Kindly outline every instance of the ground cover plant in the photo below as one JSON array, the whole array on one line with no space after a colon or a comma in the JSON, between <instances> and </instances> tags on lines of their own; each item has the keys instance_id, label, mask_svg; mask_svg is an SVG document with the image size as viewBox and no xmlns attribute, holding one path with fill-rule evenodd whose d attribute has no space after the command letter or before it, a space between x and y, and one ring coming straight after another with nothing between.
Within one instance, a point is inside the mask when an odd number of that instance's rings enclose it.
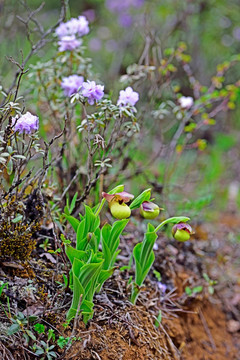
<instances>
[{"instance_id":1,"label":"ground cover plant","mask_svg":"<svg viewBox=\"0 0 240 360\"><path fill-rule=\"evenodd\" d=\"M0 85L0 352L2 359L194 359L239 359L240 308L239 287L239 162L238 157L240 82L239 28L235 14L239 7L233 0L231 8L222 0L216 12L215 1L176 4L175 0L162 4L152 0L125 0L121 4L115 0L79 2L62 0L44 3L24 0L17 2L3 2L0 9L2 19L1 50L4 55ZM214 60L205 42L217 50ZM211 21L212 17L219 20L218 26ZM207 24L208 36L201 24Z\"/></svg>"}]
</instances>

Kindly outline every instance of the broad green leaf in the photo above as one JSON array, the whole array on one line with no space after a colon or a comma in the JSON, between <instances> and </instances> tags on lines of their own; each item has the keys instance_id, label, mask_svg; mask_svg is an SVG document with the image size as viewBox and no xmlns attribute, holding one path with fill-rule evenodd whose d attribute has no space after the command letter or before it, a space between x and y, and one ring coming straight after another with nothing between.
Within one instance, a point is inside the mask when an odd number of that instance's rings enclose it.
<instances>
[{"instance_id":1,"label":"broad green leaf","mask_svg":"<svg viewBox=\"0 0 240 360\"><path fill-rule=\"evenodd\" d=\"M27 330L25 330L27 334L32 340L36 341L36 337L35 336L31 330L25 329Z\"/></svg>"},{"instance_id":2,"label":"broad green leaf","mask_svg":"<svg viewBox=\"0 0 240 360\"><path fill-rule=\"evenodd\" d=\"M142 273L142 269L141 264L138 260L135 259L135 281L138 286L141 286L143 281Z\"/></svg>"},{"instance_id":3,"label":"broad green leaf","mask_svg":"<svg viewBox=\"0 0 240 360\"><path fill-rule=\"evenodd\" d=\"M130 205L130 209L132 210L140 207L141 204L145 201L146 201L150 200L151 196L151 188L150 188L148 189L147 189L140 194L136 199L134 199Z\"/></svg>"},{"instance_id":4,"label":"broad green leaf","mask_svg":"<svg viewBox=\"0 0 240 360\"><path fill-rule=\"evenodd\" d=\"M133 255L135 262L135 281L137 285L141 286L142 282L142 272L141 259L141 255L142 243L138 243L134 248L133 251Z\"/></svg>"},{"instance_id":5,"label":"broad green leaf","mask_svg":"<svg viewBox=\"0 0 240 360\"><path fill-rule=\"evenodd\" d=\"M100 218L98 215L95 219L95 220L92 227L91 232L94 232L99 228L100 224Z\"/></svg>"},{"instance_id":6,"label":"broad green leaf","mask_svg":"<svg viewBox=\"0 0 240 360\"><path fill-rule=\"evenodd\" d=\"M77 230L76 241L76 248L79 250L83 250L85 249L84 244L82 241L86 236L84 236L85 223L85 219L80 222L79 223Z\"/></svg>"},{"instance_id":7,"label":"broad green leaf","mask_svg":"<svg viewBox=\"0 0 240 360\"><path fill-rule=\"evenodd\" d=\"M103 261L100 264L99 262L99 266L96 270L93 277L92 275L92 277L89 289L87 293L86 294L86 299L92 301L95 293L98 286L98 280L100 273L102 269Z\"/></svg>"},{"instance_id":8,"label":"broad green leaf","mask_svg":"<svg viewBox=\"0 0 240 360\"><path fill-rule=\"evenodd\" d=\"M107 243L109 242L107 241L110 237L111 229L112 229L111 225L107 223L107 224L104 225L101 230L101 238L105 240L106 244Z\"/></svg>"},{"instance_id":9,"label":"broad green leaf","mask_svg":"<svg viewBox=\"0 0 240 360\"><path fill-rule=\"evenodd\" d=\"M85 300L83 303L82 316L83 314L83 321L86 325L88 321L92 318L94 313L93 310L93 306L94 306L93 302L87 301Z\"/></svg>"},{"instance_id":10,"label":"broad green leaf","mask_svg":"<svg viewBox=\"0 0 240 360\"><path fill-rule=\"evenodd\" d=\"M102 264L100 263L93 263L89 264L85 264L81 269L81 273L79 279L84 289L86 289L89 283L94 275L102 266Z\"/></svg>"},{"instance_id":11,"label":"broad green leaf","mask_svg":"<svg viewBox=\"0 0 240 360\"><path fill-rule=\"evenodd\" d=\"M72 265L75 257L76 258L80 260L84 260L82 259L86 258L86 252L84 251L78 250L69 245L66 245L65 248L66 255L67 255Z\"/></svg>"},{"instance_id":12,"label":"broad green leaf","mask_svg":"<svg viewBox=\"0 0 240 360\"><path fill-rule=\"evenodd\" d=\"M101 232L100 228L98 228L94 231L95 237L96 235L97 244L97 248L98 250L99 246L101 238Z\"/></svg>"},{"instance_id":13,"label":"broad green leaf","mask_svg":"<svg viewBox=\"0 0 240 360\"><path fill-rule=\"evenodd\" d=\"M73 318L75 317L79 304L80 299L81 301L81 296L85 295L84 294L84 290L78 278L73 274L73 297L71 306L67 314L67 321L69 321Z\"/></svg>"},{"instance_id":14,"label":"broad green leaf","mask_svg":"<svg viewBox=\"0 0 240 360\"><path fill-rule=\"evenodd\" d=\"M110 266L114 266L115 263L118 255L121 251L122 250L119 250L115 252L114 253L111 260Z\"/></svg>"},{"instance_id":15,"label":"broad green leaf","mask_svg":"<svg viewBox=\"0 0 240 360\"><path fill-rule=\"evenodd\" d=\"M77 231L78 226L80 222L80 221L72 216L64 214L65 218L66 218L73 228L76 233Z\"/></svg>"},{"instance_id":16,"label":"broad green leaf","mask_svg":"<svg viewBox=\"0 0 240 360\"><path fill-rule=\"evenodd\" d=\"M148 232L150 233L146 233L145 236L142 246L140 258L141 266L142 264L143 271L145 270L145 266L152 251L157 235L155 232Z\"/></svg>"},{"instance_id":17,"label":"broad green leaf","mask_svg":"<svg viewBox=\"0 0 240 360\"><path fill-rule=\"evenodd\" d=\"M144 269L142 269L142 275L141 273L142 280L141 278L142 283L141 284L143 283L147 275L150 270L153 263L155 259L155 256L153 251L152 251L149 256L145 265Z\"/></svg>"},{"instance_id":18,"label":"broad green leaf","mask_svg":"<svg viewBox=\"0 0 240 360\"><path fill-rule=\"evenodd\" d=\"M83 240L79 241L78 240L77 246L78 244L78 249L82 251L86 251L88 248L89 242L86 236Z\"/></svg>"},{"instance_id":19,"label":"broad green leaf","mask_svg":"<svg viewBox=\"0 0 240 360\"><path fill-rule=\"evenodd\" d=\"M129 219L122 219L124 220L115 221L112 227L111 234L110 233L110 238L108 240L108 245L111 250L111 252L114 247L114 244L115 242L119 237L125 227L129 221Z\"/></svg>"},{"instance_id":20,"label":"broad green leaf","mask_svg":"<svg viewBox=\"0 0 240 360\"><path fill-rule=\"evenodd\" d=\"M12 335L20 330L20 325L15 323L16 324L12 324L8 329L7 333L8 335Z\"/></svg>"},{"instance_id":21,"label":"broad green leaf","mask_svg":"<svg viewBox=\"0 0 240 360\"><path fill-rule=\"evenodd\" d=\"M85 208L85 221L84 236L83 234L84 238L85 238L89 232L93 232L91 230L94 225L95 219L96 221L96 217L95 215L92 211L92 210L89 206L85 205L84 204Z\"/></svg>"},{"instance_id":22,"label":"broad green leaf","mask_svg":"<svg viewBox=\"0 0 240 360\"><path fill-rule=\"evenodd\" d=\"M95 254L98 250L98 241L95 234L93 232L90 237L90 241L89 239L88 243L91 249L93 249L93 250Z\"/></svg>"},{"instance_id":23,"label":"broad green leaf","mask_svg":"<svg viewBox=\"0 0 240 360\"><path fill-rule=\"evenodd\" d=\"M113 273L116 268L112 268L108 270L101 270L101 271L98 278L98 282L100 286L101 287L106 280L111 276L112 276Z\"/></svg>"},{"instance_id":24,"label":"broad green leaf","mask_svg":"<svg viewBox=\"0 0 240 360\"><path fill-rule=\"evenodd\" d=\"M80 276L80 274L84 265L84 262L76 258L74 258L72 269L73 275L75 275L78 279Z\"/></svg>"},{"instance_id":25,"label":"broad green leaf","mask_svg":"<svg viewBox=\"0 0 240 360\"><path fill-rule=\"evenodd\" d=\"M106 243L105 239L102 239L102 248L104 256L104 260L103 269L105 270L109 269L111 261L112 255L107 243Z\"/></svg>"}]
</instances>

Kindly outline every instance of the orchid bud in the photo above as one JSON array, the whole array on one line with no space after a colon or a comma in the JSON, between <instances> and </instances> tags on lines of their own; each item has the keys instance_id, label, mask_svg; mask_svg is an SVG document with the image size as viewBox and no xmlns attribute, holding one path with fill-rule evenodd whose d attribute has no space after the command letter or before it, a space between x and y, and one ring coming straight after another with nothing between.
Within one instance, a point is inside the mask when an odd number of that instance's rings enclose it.
<instances>
[{"instance_id":1,"label":"orchid bud","mask_svg":"<svg viewBox=\"0 0 240 360\"><path fill-rule=\"evenodd\" d=\"M121 204L117 201L113 201L109 203L109 205L110 211L113 217L120 220L122 219L126 219L126 218L130 217L131 213L131 211L128 205L127 206L124 202Z\"/></svg>"},{"instance_id":2,"label":"orchid bud","mask_svg":"<svg viewBox=\"0 0 240 360\"><path fill-rule=\"evenodd\" d=\"M193 233L193 231L190 225L182 222L182 223L175 224L172 229L172 234L173 236L177 241L184 242L190 239L190 237Z\"/></svg>"},{"instance_id":3,"label":"orchid bud","mask_svg":"<svg viewBox=\"0 0 240 360\"><path fill-rule=\"evenodd\" d=\"M140 208L140 212L141 216L145 218L146 219L154 219L158 216L160 212L160 208L155 204L149 201L145 201L141 204Z\"/></svg>"}]
</instances>

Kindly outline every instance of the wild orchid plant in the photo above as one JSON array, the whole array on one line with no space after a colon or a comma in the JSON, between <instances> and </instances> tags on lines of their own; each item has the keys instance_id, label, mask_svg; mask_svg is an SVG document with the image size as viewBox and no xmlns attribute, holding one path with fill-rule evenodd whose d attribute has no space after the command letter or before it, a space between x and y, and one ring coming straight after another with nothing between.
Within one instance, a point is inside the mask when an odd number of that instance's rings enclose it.
<instances>
[{"instance_id":1,"label":"wild orchid plant","mask_svg":"<svg viewBox=\"0 0 240 360\"><path fill-rule=\"evenodd\" d=\"M72 265L70 273L70 283L69 285L73 292L73 297L71 306L67 314L67 320L69 321L80 313L82 313L85 324L93 315L93 298L95 293L101 290L102 285L113 273L115 269L115 264L119 251L120 237L128 222L132 210L141 208L141 214L148 219L153 219L159 215L160 208L155 204L150 201L151 195L151 189L144 190L128 207L127 203L135 196L124 191L124 185L119 185L108 193L103 192L103 198L100 204L96 207L92 209L85 205L85 216L80 215L80 220L76 219L68 213L64 214L76 233L76 244L75 248L70 245L70 241L65 241L65 251ZM132 290L130 301L135 304L143 283L154 261L154 256L153 247L157 237L157 233L165 224L170 223L176 224L181 227L172 234L177 234L176 239L185 242L192 232L190 225L184 223L190 219L186 217L172 217L164 221L154 229L153 225L149 224L143 242L139 243L134 247L133 254L135 262L135 281L132 282ZM112 225L106 223L100 230L100 221L99 214L106 200L108 202L111 214L117 219ZM185 236L185 231L189 235Z\"/></svg>"}]
</instances>

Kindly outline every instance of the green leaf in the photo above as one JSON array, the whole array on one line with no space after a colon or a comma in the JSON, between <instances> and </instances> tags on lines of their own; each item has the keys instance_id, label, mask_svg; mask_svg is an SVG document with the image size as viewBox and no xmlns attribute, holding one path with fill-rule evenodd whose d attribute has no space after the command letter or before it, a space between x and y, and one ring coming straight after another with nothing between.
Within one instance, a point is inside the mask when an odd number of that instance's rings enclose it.
<instances>
[{"instance_id":1,"label":"green leaf","mask_svg":"<svg viewBox=\"0 0 240 360\"><path fill-rule=\"evenodd\" d=\"M162 320L162 312L163 311L159 310L159 313L157 317L155 322L155 326L158 328Z\"/></svg>"},{"instance_id":2,"label":"green leaf","mask_svg":"<svg viewBox=\"0 0 240 360\"><path fill-rule=\"evenodd\" d=\"M155 241L157 238L157 234L154 232L149 232L145 234L144 242L143 240L141 251L140 260L143 270L148 261L148 259L152 251Z\"/></svg>"},{"instance_id":3,"label":"green leaf","mask_svg":"<svg viewBox=\"0 0 240 360\"><path fill-rule=\"evenodd\" d=\"M80 260L84 260L82 259L86 258L86 252L84 251L78 250L69 245L66 245L65 248L66 255L67 255L72 265L74 261L74 258L76 258Z\"/></svg>"},{"instance_id":4,"label":"green leaf","mask_svg":"<svg viewBox=\"0 0 240 360\"><path fill-rule=\"evenodd\" d=\"M74 209L76 202L78 194L78 192L76 192L71 202L69 212L70 210L70 215Z\"/></svg>"},{"instance_id":5,"label":"green leaf","mask_svg":"<svg viewBox=\"0 0 240 360\"><path fill-rule=\"evenodd\" d=\"M109 194L113 194L121 192L125 191L124 190L124 185L119 185L117 186L113 189L108 192Z\"/></svg>"},{"instance_id":6,"label":"green leaf","mask_svg":"<svg viewBox=\"0 0 240 360\"><path fill-rule=\"evenodd\" d=\"M105 240L106 243L108 243L108 240L110 237L111 230L112 228L110 224L107 223L102 227L101 232L101 238Z\"/></svg>"},{"instance_id":7,"label":"green leaf","mask_svg":"<svg viewBox=\"0 0 240 360\"><path fill-rule=\"evenodd\" d=\"M66 317L67 319L67 321L69 321L73 318L74 318L77 312L78 306L79 306L79 302L84 293L84 290L78 278L73 274L73 297L71 306L68 312Z\"/></svg>"},{"instance_id":8,"label":"green leaf","mask_svg":"<svg viewBox=\"0 0 240 360\"><path fill-rule=\"evenodd\" d=\"M104 260L103 269L105 270L109 269L112 257L112 254L105 239L102 239L102 249L104 256Z\"/></svg>"},{"instance_id":9,"label":"green leaf","mask_svg":"<svg viewBox=\"0 0 240 360\"><path fill-rule=\"evenodd\" d=\"M192 292L191 288L187 286L185 289L185 293L190 296L192 293Z\"/></svg>"},{"instance_id":10,"label":"green leaf","mask_svg":"<svg viewBox=\"0 0 240 360\"><path fill-rule=\"evenodd\" d=\"M130 209L133 210L140 207L141 204L145 201L146 201L150 200L151 196L151 188L145 190L135 199L134 199L130 205Z\"/></svg>"},{"instance_id":11,"label":"green leaf","mask_svg":"<svg viewBox=\"0 0 240 360\"><path fill-rule=\"evenodd\" d=\"M100 286L100 288L107 279L112 276L113 273L116 268L112 268L108 270L101 270L101 271L98 278L98 282ZM101 289L97 290L100 291L100 290Z\"/></svg>"},{"instance_id":12,"label":"green leaf","mask_svg":"<svg viewBox=\"0 0 240 360\"><path fill-rule=\"evenodd\" d=\"M193 290L194 293L198 293L202 292L203 288L203 286L196 286L198 287L194 287Z\"/></svg>"},{"instance_id":13,"label":"green leaf","mask_svg":"<svg viewBox=\"0 0 240 360\"><path fill-rule=\"evenodd\" d=\"M118 239L123 230L129 221L129 219L122 219L124 220L115 221L112 227L111 233L109 238L108 241L108 245L111 251L112 252L116 250L116 245L115 243Z\"/></svg>"},{"instance_id":14,"label":"green leaf","mask_svg":"<svg viewBox=\"0 0 240 360\"><path fill-rule=\"evenodd\" d=\"M24 215L18 214L13 220L12 218L12 223L16 223L22 220L23 216Z\"/></svg>"},{"instance_id":15,"label":"green leaf","mask_svg":"<svg viewBox=\"0 0 240 360\"><path fill-rule=\"evenodd\" d=\"M145 265L144 269L142 269L141 280L141 286L144 281L147 275L150 270L153 263L155 259L155 255L153 251L152 251L148 257L147 261Z\"/></svg>"},{"instance_id":16,"label":"green leaf","mask_svg":"<svg viewBox=\"0 0 240 360\"><path fill-rule=\"evenodd\" d=\"M12 324L8 329L7 333L8 335L12 335L20 330L20 325L15 323L16 324Z\"/></svg>"},{"instance_id":17,"label":"green leaf","mask_svg":"<svg viewBox=\"0 0 240 360\"><path fill-rule=\"evenodd\" d=\"M0 290L0 298L3 291L4 287L8 285L8 283L5 283L1 285Z\"/></svg>"},{"instance_id":18,"label":"green leaf","mask_svg":"<svg viewBox=\"0 0 240 360\"><path fill-rule=\"evenodd\" d=\"M89 232L93 232L91 231L96 219L96 217L92 210L89 206L85 205L84 204L85 208L85 222L84 233L83 237L85 238Z\"/></svg>"},{"instance_id":19,"label":"green leaf","mask_svg":"<svg viewBox=\"0 0 240 360\"><path fill-rule=\"evenodd\" d=\"M76 233L80 222L80 221L72 216L65 214L64 213L65 218L66 218L73 228Z\"/></svg>"},{"instance_id":20,"label":"green leaf","mask_svg":"<svg viewBox=\"0 0 240 360\"><path fill-rule=\"evenodd\" d=\"M36 341L36 338L32 331L31 331L27 329L26 328L26 332L29 337L33 340Z\"/></svg>"},{"instance_id":21,"label":"green leaf","mask_svg":"<svg viewBox=\"0 0 240 360\"><path fill-rule=\"evenodd\" d=\"M7 174L10 175L12 174L13 170L13 162L11 158L10 158L7 165Z\"/></svg>"},{"instance_id":22,"label":"green leaf","mask_svg":"<svg viewBox=\"0 0 240 360\"><path fill-rule=\"evenodd\" d=\"M87 292L86 288L87 289L90 282L96 276L97 272L101 269L102 265L102 263L93 263L89 264L85 264L81 269L81 271L79 279L82 285L85 290L85 292Z\"/></svg>"},{"instance_id":23,"label":"green leaf","mask_svg":"<svg viewBox=\"0 0 240 360\"><path fill-rule=\"evenodd\" d=\"M80 277L81 270L84 265L84 262L76 258L74 258L74 261L72 267L72 271L74 275L78 278Z\"/></svg>"},{"instance_id":24,"label":"green leaf","mask_svg":"<svg viewBox=\"0 0 240 360\"><path fill-rule=\"evenodd\" d=\"M86 240L86 236L84 237L85 222L87 220L83 219L79 224L77 229L76 242L76 249L79 250L84 250L87 244L88 243L84 243L83 240L85 237Z\"/></svg>"},{"instance_id":25,"label":"green leaf","mask_svg":"<svg viewBox=\"0 0 240 360\"><path fill-rule=\"evenodd\" d=\"M38 355L36 356L44 354L44 350L40 348L35 352L35 355Z\"/></svg>"}]
</instances>

